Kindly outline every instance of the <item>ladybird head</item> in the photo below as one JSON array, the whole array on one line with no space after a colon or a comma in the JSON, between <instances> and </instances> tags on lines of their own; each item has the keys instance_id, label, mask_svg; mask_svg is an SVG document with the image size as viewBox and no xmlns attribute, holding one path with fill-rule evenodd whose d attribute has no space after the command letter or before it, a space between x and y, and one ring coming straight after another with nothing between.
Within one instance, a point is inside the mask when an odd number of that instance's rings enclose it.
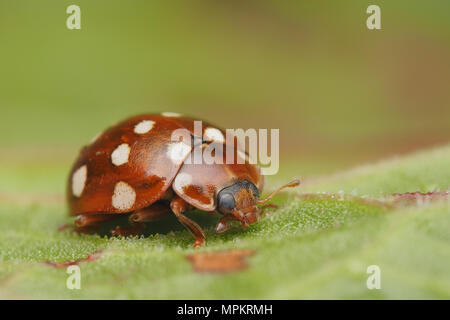
<instances>
[{"instance_id":1,"label":"ladybird head","mask_svg":"<svg viewBox=\"0 0 450 320\"><path fill-rule=\"evenodd\" d=\"M218 194L217 199L219 212L223 214L231 214L244 225L250 224L256 221L261 210L256 206L259 195L259 191L253 183L247 180L240 180L234 184L221 190Z\"/></svg>"},{"instance_id":2,"label":"ladybird head","mask_svg":"<svg viewBox=\"0 0 450 320\"><path fill-rule=\"evenodd\" d=\"M240 180L234 184L221 190L217 195L218 211L223 214L229 214L233 215L235 219L240 221L245 226L256 222L262 212L262 208L258 206L267 202L276 194L283 189L289 187L294 187L300 184L300 180L295 180L281 187L272 193L265 199L259 200L259 191L253 183L247 180Z\"/></svg>"}]
</instances>

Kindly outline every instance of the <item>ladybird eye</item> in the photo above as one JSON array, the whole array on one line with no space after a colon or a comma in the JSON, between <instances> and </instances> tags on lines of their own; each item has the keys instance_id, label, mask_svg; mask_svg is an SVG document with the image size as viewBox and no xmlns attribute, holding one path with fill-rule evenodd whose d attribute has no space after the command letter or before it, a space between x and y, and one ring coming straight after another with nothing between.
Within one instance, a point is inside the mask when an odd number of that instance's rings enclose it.
<instances>
[{"instance_id":1,"label":"ladybird eye","mask_svg":"<svg viewBox=\"0 0 450 320\"><path fill-rule=\"evenodd\" d=\"M232 210L235 206L235 200L232 194L230 193L221 193L219 196L219 208L222 208L228 210Z\"/></svg>"}]
</instances>

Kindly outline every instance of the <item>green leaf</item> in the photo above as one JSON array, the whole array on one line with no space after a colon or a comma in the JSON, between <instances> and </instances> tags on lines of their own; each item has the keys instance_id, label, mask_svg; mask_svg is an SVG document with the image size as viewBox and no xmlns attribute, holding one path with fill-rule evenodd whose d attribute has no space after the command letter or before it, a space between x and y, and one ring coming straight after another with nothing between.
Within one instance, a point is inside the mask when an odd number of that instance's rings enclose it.
<instances>
[{"instance_id":1,"label":"green leaf","mask_svg":"<svg viewBox=\"0 0 450 320\"><path fill-rule=\"evenodd\" d=\"M225 234L216 235L213 230L218 217L198 212L188 214L203 226L207 234L207 245L199 250L192 248L193 239L177 222L174 217L169 216L161 222L149 225L150 236L129 238L110 238L97 235L76 235L67 230L57 231L59 225L73 221L67 215L63 201L50 202L39 198L28 201L15 197L1 201L0 210L0 298L117 299L162 298L217 299L270 299L351 298L366 299L450 298L450 206L447 200L402 207L390 207L356 196L347 195L357 188L357 195L379 196L380 201L391 193L421 190L445 189L449 180L450 146L363 167L309 183L297 192L286 192L275 200L281 207L243 231L238 225ZM236 248L255 249L256 254L249 258L249 267L239 272L226 274L195 273L185 255L197 252L223 250ZM102 248L99 259L81 263L81 290L70 290L66 288L67 273L65 268L53 268L44 261L61 262L85 258L91 253ZM371 265L378 265L381 271L381 290L370 290L366 287L367 269ZM327 192L321 196L304 196L304 192ZM56 174L62 181L65 175Z\"/></svg>"}]
</instances>

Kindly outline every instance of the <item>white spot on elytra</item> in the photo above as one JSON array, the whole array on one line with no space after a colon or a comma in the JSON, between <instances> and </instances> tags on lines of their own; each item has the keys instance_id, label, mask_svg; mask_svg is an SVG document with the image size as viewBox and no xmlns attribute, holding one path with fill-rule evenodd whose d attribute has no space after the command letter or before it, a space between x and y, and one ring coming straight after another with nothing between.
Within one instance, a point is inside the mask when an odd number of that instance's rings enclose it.
<instances>
[{"instance_id":1,"label":"white spot on elytra","mask_svg":"<svg viewBox=\"0 0 450 320\"><path fill-rule=\"evenodd\" d=\"M225 139L221 131L218 129L210 127L209 127L205 129L204 136L208 141L221 142L222 144L225 140Z\"/></svg>"},{"instance_id":2,"label":"white spot on elytra","mask_svg":"<svg viewBox=\"0 0 450 320\"><path fill-rule=\"evenodd\" d=\"M182 192L183 188L184 187L190 185L192 181L192 177L190 174L186 173L179 173L176 177L174 181L174 186L177 191Z\"/></svg>"},{"instance_id":3,"label":"white spot on elytra","mask_svg":"<svg viewBox=\"0 0 450 320\"><path fill-rule=\"evenodd\" d=\"M144 134L150 131L153 127L155 123L155 121L149 120L144 120L140 122L134 127L134 132L137 134Z\"/></svg>"},{"instance_id":4,"label":"white spot on elytra","mask_svg":"<svg viewBox=\"0 0 450 320\"><path fill-rule=\"evenodd\" d=\"M74 196L79 197L80 197L84 189L87 177L87 167L88 166L84 165L83 166L77 169L74 173L72 177L72 192Z\"/></svg>"},{"instance_id":5,"label":"white spot on elytra","mask_svg":"<svg viewBox=\"0 0 450 320\"><path fill-rule=\"evenodd\" d=\"M119 166L128 162L129 155L130 151L131 150L129 145L124 143L120 145L112 152L111 156L111 160L114 165Z\"/></svg>"},{"instance_id":6,"label":"white spot on elytra","mask_svg":"<svg viewBox=\"0 0 450 320\"><path fill-rule=\"evenodd\" d=\"M114 192L112 198L112 206L117 209L123 211L127 210L133 207L134 204L136 199L136 192L131 186L124 182L121 181L115 184Z\"/></svg>"},{"instance_id":7,"label":"white spot on elytra","mask_svg":"<svg viewBox=\"0 0 450 320\"><path fill-rule=\"evenodd\" d=\"M182 142L176 142L178 143L173 143L169 145L167 153L168 156L174 164L179 164L184 161L187 156L191 151L191 147L187 145Z\"/></svg>"},{"instance_id":8,"label":"white spot on elytra","mask_svg":"<svg viewBox=\"0 0 450 320\"><path fill-rule=\"evenodd\" d=\"M164 112L160 114L166 117L180 117L181 115L181 114L173 112Z\"/></svg>"}]
</instances>

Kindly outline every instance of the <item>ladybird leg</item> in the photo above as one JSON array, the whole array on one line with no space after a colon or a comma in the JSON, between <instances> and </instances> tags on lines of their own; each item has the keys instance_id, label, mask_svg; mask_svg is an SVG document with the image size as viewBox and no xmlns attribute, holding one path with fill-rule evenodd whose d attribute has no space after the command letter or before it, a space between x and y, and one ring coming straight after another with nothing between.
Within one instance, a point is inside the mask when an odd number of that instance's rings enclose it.
<instances>
[{"instance_id":1,"label":"ladybird leg","mask_svg":"<svg viewBox=\"0 0 450 320\"><path fill-rule=\"evenodd\" d=\"M101 224L102 223L116 218L115 215L109 214L104 214L98 213L100 214L82 214L78 216L75 220L75 231L79 233L92 233L98 230L98 229Z\"/></svg>"},{"instance_id":2,"label":"ladybird leg","mask_svg":"<svg viewBox=\"0 0 450 320\"><path fill-rule=\"evenodd\" d=\"M194 248L200 248L204 244L205 240L205 234L201 227L197 223L183 215L183 213L192 207L182 199L178 197L176 197L171 201L170 206L173 212L176 216L179 221L191 232L195 239L194 244Z\"/></svg>"},{"instance_id":3,"label":"ladybird leg","mask_svg":"<svg viewBox=\"0 0 450 320\"><path fill-rule=\"evenodd\" d=\"M155 221L159 219L170 212L170 209L165 205L157 203L145 208L136 211L132 214L129 217L129 221L131 225L134 225L138 223L149 222Z\"/></svg>"},{"instance_id":4,"label":"ladybird leg","mask_svg":"<svg viewBox=\"0 0 450 320\"><path fill-rule=\"evenodd\" d=\"M121 237L133 236L138 235L143 232L145 228L145 224L143 223L137 223L131 227L118 226L114 229L110 231L112 236L123 236Z\"/></svg>"},{"instance_id":5,"label":"ladybird leg","mask_svg":"<svg viewBox=\"0 0 450 320\"><path fill-rule=\"evenodd\" d=\"M129 222L132 227L128 227L118 226L115 229L111 230L111 234L114 235L124 236L137 235L144 231L145 227L145 222L149 222L157 220L171 211L165 206L161 204L154 204L150 206L136 211L129 216Z\"/></svg>"},{"instance_id":6,"label":"ladybird leg","mask_svg":"<svg viewBox=\"0 0 450 320\"><path fill-rule=\"evenodd\" d=\"M222 216L218 222L215 229L217 233L222 233L228 230L228 225L227 223L231 220L238 220L232 214L229 214Z\"/></svg>"},{"instance_id":7,"label":"ladybird leg","mask_svg":"<svg viewBox=\"0 0 450 320\"><path fill-rule=\"evenodd\" d=\"M100 225L90 225L92 226L80 227L74 226L73 231L74 231L79 234L90 234L95 233L99 231Z\"/></svg>"}]
</instances>

